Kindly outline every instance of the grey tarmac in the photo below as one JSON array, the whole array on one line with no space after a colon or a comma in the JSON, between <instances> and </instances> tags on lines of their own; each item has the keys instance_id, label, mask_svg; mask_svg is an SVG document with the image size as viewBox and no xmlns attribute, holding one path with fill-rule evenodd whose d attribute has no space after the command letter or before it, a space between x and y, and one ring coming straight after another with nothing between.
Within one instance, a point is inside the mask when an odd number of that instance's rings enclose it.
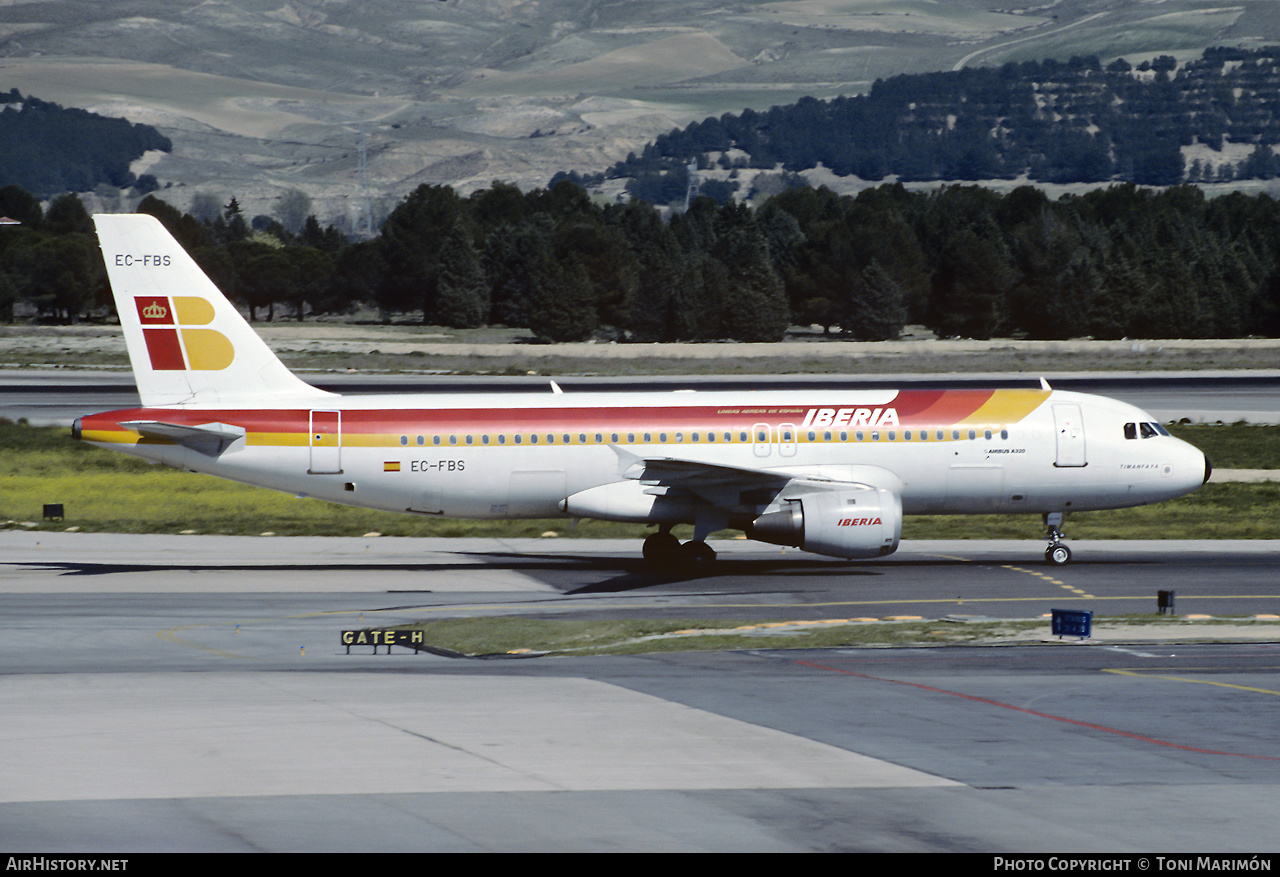
<instances>
[{"instance_id":1,"label":"grey tarmac","mask_svg":"<svg viewBox=\"0 0 1280 877\"><path fill-rule=\"evenodd\" d=\"M1019 606L1028 613L1071 592L1031 573L1048 569L1009 556L1039 554L1037 542L904 543L901 561L855 564L771 557L771 548L727 542L727 575L663 581L630 571L639 545L588 540L440 540L126 536L0 532L0 668L0 837L9 852L276 851L766 851L837 850L1022 852L1275 851L1280 779L1274 711L1280 692L1280 644L1095 641L992 648L760 650L606 658L454 659L426 654L345 654L336 634L344 626L390 623L431 614L717 610L743 603L797 616L878 607L893 592L931 618L957 611L937 593L959 579L974 587L972 611ZM1090 560L1055 572L1122 604L1139 574L1163 577L1233 607L1249 591L1277 606L1279 545L1236 543L1081 543L1076 555Z\"/></svg>"}]
</instances>

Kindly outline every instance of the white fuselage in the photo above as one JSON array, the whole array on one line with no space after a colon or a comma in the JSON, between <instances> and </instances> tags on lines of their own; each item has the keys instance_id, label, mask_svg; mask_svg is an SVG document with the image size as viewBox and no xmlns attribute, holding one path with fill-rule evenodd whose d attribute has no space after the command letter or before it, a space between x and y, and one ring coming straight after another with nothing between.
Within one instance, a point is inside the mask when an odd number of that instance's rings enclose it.
<instances>
[{"instance_id":1,"label":"white fuselage","mask_svg":"<svg viewBox=\"0 0 1280 877\"><path fill-rule=\"evenodd\" d=\"M590 501L583 516L655 521L663 516L642 498L653 479L627 469L637 461L670 461L813 480L870 484L899 493L904 514L1067 512L1132 506L1168 500L1197 488L1205 478L1206 461L1201 451L1167 434L1141 435L1153 418L1132 406L1102 397L1059 391L985 391L969 401L958 397L968 391L941 391L961 407L942 411L938 403L910 413L912 391L823 391L534 394L332 397L323 408L230 409L210 406L135 410L85 418L85 438L184 469L351 505L454 517L493 518L575 515L573 497L603 486L635 482L603 507ZM243 427L245 435L216 456L175 442L133 440L101 431L99 424L146 420Z\"/></svg>"}]
</instances>

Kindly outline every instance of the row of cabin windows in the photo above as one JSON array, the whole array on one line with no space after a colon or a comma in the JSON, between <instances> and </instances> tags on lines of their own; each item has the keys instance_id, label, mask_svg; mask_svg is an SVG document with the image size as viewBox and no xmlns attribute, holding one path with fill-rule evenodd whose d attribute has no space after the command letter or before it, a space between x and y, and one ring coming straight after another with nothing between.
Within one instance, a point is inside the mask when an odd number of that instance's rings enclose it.
<instances>
[{"instance_id":1,"label":"row of cabin windows","mask_svg":"<svg viewBox=\"0 0 1280 877\"><path fill-rule=\"evenodd\" d=\"M479 436L479 441L472 435L431 436L431 446L481 445L532 444L606 444L605 433L595 433L590 441L587 433L578 433L576 442L571 434L516 434L508 438L507 434L499 434L495 437L485 434ZM947 430L933 430L886 430L821 432L821 441L825 443L836 441L848 443L852 434L854 442L907 441L947 441ZM691 432L688 437L691 443L734 443L734 433L726 431L722 433L708 432ZM641 443L653 443L654 433L608 433L608 444L635 444L639 434ZM967 433L954 429L949 431L951 441L961 440L963 435L972 441L978 437L978 430L968 428ZM796 434L789 430L780 430L779 442L792 443L796 441ZM770 431L760 430L755 433L756 443L769 443ZM744 443L751 441L751 434L745 430L737 433L737 442ZM817 444L819 432L808 431L807 442ZM419 447L427 445L427 437L419 434L413 441ZM676 443L684 443L685 435L682 431L670 435ZM669 433L657 433L657 443L669 443ZM985 429L982 433L983 438L989 440L994 437L993 429ZM410 445L410 436L402 435L399 442L403 446ZM1001 429L998 436L1003 440L1009 439L1008 429Z\"/></svg>"}]
</instances>

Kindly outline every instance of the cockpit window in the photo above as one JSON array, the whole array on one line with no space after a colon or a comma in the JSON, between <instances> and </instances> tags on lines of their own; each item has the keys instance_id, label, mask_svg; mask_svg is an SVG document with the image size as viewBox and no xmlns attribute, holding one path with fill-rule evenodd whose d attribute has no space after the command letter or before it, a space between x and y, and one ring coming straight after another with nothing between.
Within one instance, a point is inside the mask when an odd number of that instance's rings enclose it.
<instances>
[{"instance_id":1,"label":"cockpit window","mask_svg":"<svg viewBox=\"0 0 1280 877\"><path fill-rule=\"evenodd\" d=\"M1150 422L1144 422L1142 423L1126 423L1124 426L1124 435L1126 439L1136 439L1140 437L1146 439L1160 435L1169 437L1170 433L1158 423Z\"/></svg>"}]
</instances>

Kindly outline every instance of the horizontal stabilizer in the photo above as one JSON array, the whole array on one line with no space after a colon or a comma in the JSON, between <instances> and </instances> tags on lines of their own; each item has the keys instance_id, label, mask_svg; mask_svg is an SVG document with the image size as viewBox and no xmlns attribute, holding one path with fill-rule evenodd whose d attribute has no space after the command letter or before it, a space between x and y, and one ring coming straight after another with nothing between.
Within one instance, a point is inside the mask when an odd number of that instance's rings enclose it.
<instances>
[{"instance_id":1,"label":"horizontal stabilizer","mask_svg":"<svg viewBox=\"0 0 1280 877\"><path fill-rule=\"evenodd\" d=\"M219 456L237 440L244 438L246 430L242 427L221 423L211 423L192 426L155 421L129 421L118 424L123 427L137 432L145 438L167 440L212 457Z\"/></svg>"}]
</instances>

